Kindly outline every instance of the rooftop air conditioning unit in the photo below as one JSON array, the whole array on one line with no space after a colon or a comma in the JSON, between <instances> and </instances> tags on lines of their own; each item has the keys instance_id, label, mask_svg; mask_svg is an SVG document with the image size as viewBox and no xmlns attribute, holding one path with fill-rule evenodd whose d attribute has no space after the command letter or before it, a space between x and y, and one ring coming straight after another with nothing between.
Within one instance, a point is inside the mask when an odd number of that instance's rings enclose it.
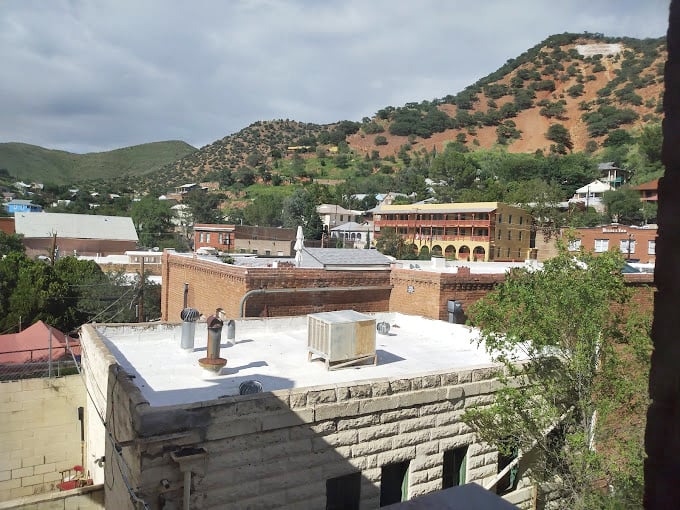
<instances>
[{"instance_id":1,"label":"rooftop air conditioning unit","mask_svg":"<svg viewBox=\"0 0 680 510\"><path fill-rule=\"evenodd\" d=\"M316 313L308 315L308 360L311 360L314 354L326 361L326 369L334 369L366 362L377 364L376 347L376 319L352 310L341 311Z\"/></svg>"}]
</instances>

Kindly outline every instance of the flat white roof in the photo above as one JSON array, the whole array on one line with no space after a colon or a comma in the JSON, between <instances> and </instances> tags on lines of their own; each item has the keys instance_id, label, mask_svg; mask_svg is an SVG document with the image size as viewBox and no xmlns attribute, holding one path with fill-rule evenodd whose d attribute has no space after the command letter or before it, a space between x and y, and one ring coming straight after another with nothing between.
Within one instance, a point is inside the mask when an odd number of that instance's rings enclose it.
<instances>
[{"instance_id":1,"label":"flat white roof","mask_svg":"<svg viewBox=\"0 0 680 510\"><path fill-rule=\"evenodd\" d=\"M344 383L388 377L407 376L449 370L453 371L476 366L488 366L493 363L483 347L476 347L477 330L461 325L394 313L367 314L391 325L389 335L376 334L377 364L328 371L324 362L317 358L308 361L307 316L236 320L236 343L228 346L226 320L222 333L221 357L229 360L219 376L211 375L199 367L198 360L206 356L207 332L205 321L196 323L194 351L188 353L180 348L182 324L134 325L96 325L105 343L120 365L134 377L133 381L152 406L186 404L239 394L239 384L248 380L258 380L266 391Z\"/></svg>"}]
</instances>

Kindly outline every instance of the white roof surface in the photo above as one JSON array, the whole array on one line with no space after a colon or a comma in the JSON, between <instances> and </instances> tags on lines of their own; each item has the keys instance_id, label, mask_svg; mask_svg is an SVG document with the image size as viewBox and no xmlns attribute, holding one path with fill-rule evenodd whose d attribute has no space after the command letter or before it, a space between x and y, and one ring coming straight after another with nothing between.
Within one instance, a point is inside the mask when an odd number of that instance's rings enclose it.
<instances>
[{"instance_id":1,"label":"white roof surface","mask_svg":"<svg viewBox=\"0 0 680 510\"><path fill-rule=\"evenodd\" d=\"M17 233L22 234L27 238L51 238L55 233L62 238L117 240L138 241L138 237L133 223L130 217L57 213L16 213L15 218L15 229Z\"/></svg>"},{"instance_id":2,"label":"white roof surface","mask_svg":"<svg viewBox=\"0 0 680 510\"><path fill-rule=\"evenodd\" d=\"M236 344L227 346L227 321L222 331L221 357L229 360L220 375L206 376L206 372L198 365L198 360L206 356L207 331L205 322L196 323L194 352L181 350L181 325L159 324L155 327L124 325L101 325L97 328L111 352L126 371L135 376L133 380L149 403L154 406L184 404L215 399L220 397L239 394L239 384L247 380L258 380L266 391L343 383L379 378L412 375L490 365L491 360L488 354L476 344L477 331L466 326L394 313L373 314L377 322L384 320L392 326L388 335L376 334L377 366L369 365L328 371L320 359L307 360L307 320L306 316L263 319L236 320Z\"/></svg>"},{"instance_id":3,"label":"white roof surface","mask_svg":"<svg viewBox=\"0 0 680 510\"><path fill-rule=\"evenodd\" d=\"M610 185L599 180L596 180L576 190L576 193L600 193L614 189Z\"/></svg>"}]
</instances>

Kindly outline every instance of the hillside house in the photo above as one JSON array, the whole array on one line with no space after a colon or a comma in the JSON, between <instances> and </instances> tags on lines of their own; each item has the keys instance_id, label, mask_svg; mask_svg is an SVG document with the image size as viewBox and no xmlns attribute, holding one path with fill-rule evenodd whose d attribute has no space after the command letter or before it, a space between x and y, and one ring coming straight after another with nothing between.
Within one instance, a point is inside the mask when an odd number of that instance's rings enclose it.
<instances>
[{"instance_id":1,"label":"hillside house","mask_svg":"<svg viewBox=\"0 0 680 510\"><path fill-rule=\"evenodd\" d=\"M637 185L632 188L640 193L640 200L644 202L651 202L656 203L658 200L658 185L659 179L656 179Z\"/></svg>"},{"instance_id":2,"label":"hillside house","mask_svg":"<svg viewBox=\"0 0 680 510\"><path fill-rule=\"evenodd\" d=\"M9 214L43 212L43 207L37 204L33 204L31 200L18 199L14 199L4 204L5 209Z\"/></svg>"},{"instance_id":3,"label":"hillside house","mask_svg":"<svg viewBox=\"0 0 680 510\"><path fill-rule=\"evenodd\" d=\"M582 187L577 189L575 193L571 199L568 200L569 204L582 204L585 208L592 207L597 211L601 213L605 211L605 206L603 200L603 196L605 192L610 191L614 189L608 182L604 182L600 180L596 180Z\"/></svg>"}]
</instances>

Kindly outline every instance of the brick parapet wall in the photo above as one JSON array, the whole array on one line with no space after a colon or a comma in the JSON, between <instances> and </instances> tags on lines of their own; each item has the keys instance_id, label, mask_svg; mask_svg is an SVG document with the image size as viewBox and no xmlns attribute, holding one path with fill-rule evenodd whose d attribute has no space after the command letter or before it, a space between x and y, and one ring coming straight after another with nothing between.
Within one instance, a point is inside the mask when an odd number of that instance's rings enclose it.
<instances>
[{"instance_id":1,"label":"brick parapet wall","mask_svg":"<svg viewBox=\"0 0 680 510\"><path fill-rule=\"evenodd\" d=\"M163 254L163 286L161 310L163 320L177 320L183 307L184 283L189 282L188 306L197 308L205 315L212 314L218 307L223 309L228 317L238 317L240 313L240 301L248 291L263 289L291 289L291 293L253 295L248 298L245 306L246 316L272 316L303 315L309 313L342 309L352 309L363 312L379 312L389 310L390 278L389 271L326 271L322 269L282 268L246 268L167 253ZM294 289L307 289L318 288L320 292L293 292ZM343 291L323 291L330 288L347 288ZM363 287L363 290L352 290L351 287ZM372 291L366 287L375 287Z\"/></svg>"},{"instance_id":2,"label":"brick parapet wall","mask_svg":"<svg viewBox=\"0 0 680 510\"><path fill-rule=\"evenodd\" d=\"M247 316L286 316L346 309L368 312L392 311L440 320L448 320L447 304L449 300L461 301L464 313L475 302L484 297L506 278L504 274L476 274L463 267L455 273L394 268L390 271L328 271L321 269L283 268L244 268L165 253L163 259L163 283L162 314L163 320L177 320L182 309L184 282L189 282L189 306L197 308L207 316L220 306L229 317L238 317L240 312L240 299L249 291L260 289L286 289L319 288L319 292L297 292L255 295L249 297L245 307ZM652 274L625 274L625 281L633 293L633 302L648 302L654 283ZM321 289L336 287L376 287L372 290L325 292Z\"/></svg>"}]
</instances>

